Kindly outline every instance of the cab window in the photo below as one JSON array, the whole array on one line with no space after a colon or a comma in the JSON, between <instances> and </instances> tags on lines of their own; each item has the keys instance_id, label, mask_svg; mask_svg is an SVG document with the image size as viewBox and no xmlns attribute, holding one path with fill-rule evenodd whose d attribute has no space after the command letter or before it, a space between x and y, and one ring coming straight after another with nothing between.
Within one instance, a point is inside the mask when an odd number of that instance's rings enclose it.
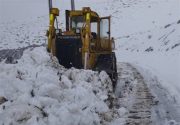
<instances>
[{"instance_id":1,"label":"cab window","mask_svg":"<svg viewBox=\"0 0 180 125\"><path fill-rule=\"evenodd\" d=\"M97 39L98 26L97 22L92 22L91 25L91 34L93 39Z\"/></svg>"},{"instance_id":2,"label":"cab window","mask_svg":"<svg viewBox=\"0 0 180 125\"><path fill-rule=\"evenodd\" d=\"M110 33L109 22L109 18L102 18L100 22L100 37L103 38L109 38L110 37Z\"/></svg>"},{"instance_id":3,"label":"cab window","mask_svg":"<svg viewBox=\"0 0 180 125\"><path fill-rule=\"evenodd\" d=\"M82 28L85 21L84 20L83 16L73 16L75 17L71 17L71 29L75 31L76 33L80 33L81 32L81 28Z\"/></svg>"}]
</instances>

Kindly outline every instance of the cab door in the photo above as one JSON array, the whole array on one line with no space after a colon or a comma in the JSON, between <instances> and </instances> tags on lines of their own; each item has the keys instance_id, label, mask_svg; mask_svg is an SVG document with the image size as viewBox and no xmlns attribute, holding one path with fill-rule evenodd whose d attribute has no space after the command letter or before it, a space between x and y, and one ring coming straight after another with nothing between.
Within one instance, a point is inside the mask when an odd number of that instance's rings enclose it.
<instances>
[{"instance_id":1,"label":"cab door","mask_svg":"<svg viewBox=\"0 0 180 125\"><path fill-rule=\"evenodd\" d=\"M100 37L102 38L106 38L110 39L110 31L111 33L110 28L110 16L106 17L101 17L100 20Z\"/></svg>"},{"instance_id":2,"label":"cab door","mask_svg":"<svg viewBox=\"0 0 180 125\"><path fill-rule=\"evenodd\" d=\"M111 38L110 23L110 16L106 17L104 17L100 18L100 34L101 48L106 51L111 50L111 42L110 38L111 40L110 36Z\"/></svg>"}]
</instances>

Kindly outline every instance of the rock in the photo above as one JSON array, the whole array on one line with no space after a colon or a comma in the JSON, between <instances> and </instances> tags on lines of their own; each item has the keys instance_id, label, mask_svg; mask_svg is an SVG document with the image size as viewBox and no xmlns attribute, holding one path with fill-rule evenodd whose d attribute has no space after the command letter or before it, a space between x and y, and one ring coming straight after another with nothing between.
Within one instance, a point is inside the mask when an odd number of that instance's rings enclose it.
<instances>
[{"instance_id":1,"label":"rock","mask_svg":"<svg viewBox=\"0 0 180 125\"><path fill-rule=\"evenodd\" d=\"M9 101L7 99L1 96L0 97L0 105L6 102L7 101Z\"/></svg>"},{"instance_id":2,"label":"rock","mask_svg":"<svg viewBox=\"0 0 180 125\"><path fill-rule=\"evenodd\" d=\"M180 24L180 20L178 20L177 24Z\"/></svg>"},{"instance_id":3,"label":"rock","mask_svg":"<svg viewBox=\"0 0 180 125\"><path fill-rule=\"evenodd\" d=\"M167 28L171 26L171 24L167 24L167 25L163 27L166 28Z\"/></svg>"},{"instance_id":4,"label":"rock","mask_svg":"<svg viewBox=\"0 0 180 125\"><path fill-rule=\"evenodd\" d=\"M145 50L147 52L152 52L154 50L153 47L150 47Z\"/></svg>"},{"instance_id":5,"label":"rock","mask_svg":"<svg viewBox=\"0 0 180 125\"><path fill-rule=\"evenodd\" d=\"M180 43L178 43L174 45L170 48L173 49L177 47L180 46Z\"/></svg>"}]
</instances>

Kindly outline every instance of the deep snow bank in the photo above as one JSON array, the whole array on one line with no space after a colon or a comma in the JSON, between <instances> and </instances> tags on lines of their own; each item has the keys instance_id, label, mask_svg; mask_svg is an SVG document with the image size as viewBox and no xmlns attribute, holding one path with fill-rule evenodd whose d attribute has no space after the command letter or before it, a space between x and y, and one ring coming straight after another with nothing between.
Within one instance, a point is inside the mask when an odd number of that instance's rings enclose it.
<instances>
[{"instance_id":1,"label":"deep snow bank","mask_svg":"<svg viewBox=\"0 0 180 125\"><path fill-rule=\"evenodd\" d=\"M97 73L97 72L74 69L73 68L68 70L61 67L54 61L52 62L44 47L40 47L32 49L26 50L22 58L18 62L17 64L6 64L3 62L0 63L0 96L3 96L9 100L0 106L0 124L5 124L3 125L11 124L15 125L20 124L28 125L32 124L49 125L83 125L100 124L105 118L105 114L111 110L108 107L109 104L107 100L109 95L112 91L111 82L108 76L105 72Z\"/></svg>"}]
</instances>

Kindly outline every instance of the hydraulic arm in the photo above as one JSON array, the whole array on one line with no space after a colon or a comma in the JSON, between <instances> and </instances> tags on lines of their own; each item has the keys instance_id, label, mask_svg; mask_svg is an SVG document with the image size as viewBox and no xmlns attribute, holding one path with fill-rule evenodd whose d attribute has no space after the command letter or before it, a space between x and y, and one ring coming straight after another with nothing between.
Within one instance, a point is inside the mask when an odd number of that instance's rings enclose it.
<instances>
[{"instance_id":1,"label":"hydraulic arm","mask_svg":"<svg viewBox=\"0 0 180 125\"><path fill-rule=\"evenodd\" d=\"M47 48L48 52L52 52L53 54L54 56L55 54L55 48L53 44L55 44L55 30L54 23L56 19L56 16L59 16L59 9L57 8L52 8L52 0L50 0L48 1L49 5L49 29L47 33L48 39L48 44Z\"/></svg>"}]
</instances>

